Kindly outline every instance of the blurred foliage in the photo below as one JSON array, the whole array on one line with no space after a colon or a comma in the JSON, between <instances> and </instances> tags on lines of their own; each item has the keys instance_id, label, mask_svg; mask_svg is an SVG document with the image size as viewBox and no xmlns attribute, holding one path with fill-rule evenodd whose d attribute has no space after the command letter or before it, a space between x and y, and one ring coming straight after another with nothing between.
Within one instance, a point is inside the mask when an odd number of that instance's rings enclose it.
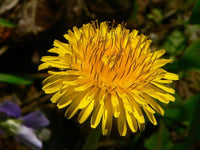
<instances>
[{"instance_id":1,"label":"blurred foliage","mask_svg":"<svg viewBox=\"0 0 200 150\"><path fill-rule=\"evenodd\" d=\"M158 131L145 141L145 147L150 150L167 150L172 149L173 144L172 143L170 140L170 136L169 132L165 126L163 122L161 122L159 123L159 127Z\"/></svg>"},{"instance_id":2,"label":"blurred foliage","mask_svg":"<svg viewBox=\"0 0 200 150\"><path fill-rule=\"evenodd\" d=\"M148 139L146 140L145 144L146 148L151 149L149 150L158 149L172 149L176 150L189 149L187 150L192 149L193 146L200 141L200 131L199 127L200 123L198 119L200 116L200 109L199 111L200 103L200 94L198 94L191 97L190 97L186 100L178 107L177 108L176 104L172 104L171 107L165 109L165 117L166 117L164 121L161 121L157 132ZM170 130L173 134L173 132L177 132L176 135L181 137L181 141L177 143L176 142L172 143L172 138L176 139L170 135ZM175 125L178 124L179 126Z\"/></svg>"},{"instance_id":3,"label":"blurred foliage","mask_svg":"<svg viewBox=\"0 0 200 150\"><path fill-rule=\"evenodd\" d=\"M160 24L163 18L163 15L160 9L153 9L151 14L148 14L147 16L148 18L153 20L157 23L159 24L159 22Z\"/></svg>"},{"instance_id":4,"label":"blurred foliage","mask_svg":"<svg viewBox=\"0 0 200 150\"><path fill-rule=\"evenodd\" d=\"M0 64L1 68L0 79L0 101L7 100L16 101L22 108L24 114L34 110L42 110L48 117L51 123L48 128L51 132L51 136L49 140L44 141L44 150L78 150L82 149L113 150L119 150L123 149L130 150L134 149L141 150L147 149L150 150L196 150L200 149L200 83L200 0L176 0L172 1L164 0L153 0L149 1L145 0L116 0L114 1L106 0L22 0L5 0L0 2ZM143 34L148 35L152 40L152 49L166 49L166 57L170 58L174 61L166 66L166 70L179 74L180 80L171 85L176 89L176 101L167 106L163 105L165 112L165 117L157 116L158 122L158 126L153 126L147 122L146 128L142 133L130 134L125 137L120 137L117 132L115 126L109 136L102 136L98 130L91 130L88 122L80 126L74 119L68 120L64 117L64 110L57 110L54 105L49 102L50 96L44 95L41 89L41 83L46 74L42 72L37 73L37 68L40 63L40 59L52 45L54 39L65 40L62 36L65 33L75 25L79 27L83 24L96 19L100 22L106 20L112 21L114 19L116 23L126 22L129 29L137 29ZM24 150L28 149L24 145L7 136L0 136L0 149Z\"/></svg>"},{"instance_id":5,"label":"blurred foliage","mask_svg":"<svg viewBox=\"0 0 200 150\"><path fill-rule=\"evenodd\" d=\"M9 27L15 27L15 25L9 21L2 18L0 18L0 26Z\"/></svg>"},{"instance_id":6,"label":"blurred foliage","mask_svg":"<svg viewBox=\"0 0 200 150\"><path fill-rule=\"evenodd\" d=\"M25 85L34 83L32 81L25 79L12 75L0 73L0 82L10 83L15 84L24 84Z\"/></svg>"},{"instance_id":7,"label":"blurred foliage","mask_svg":"<svg viewBox=\"0 0 200 150\"><path fill-rule=\"evenodd\" d=\"M171 32L169 36L168 36L166 40L161 47L161 48L166 49L168 53L172 56L174 56L183 51L184 50L185 50L186 43L185 43L187 39L182 32L178 30L175 30Z\"/></svg>"},{"instance_id":8,"label":"blurred foliage","mask_svg":"<svg viewBox=\"0 0 200 150\"><path fill-rule=\"evenodd\" d=\"M199 20L200 12L200 8L199 10L200 6L200 0L197 0L197 1L192 12L191 16L189 20L189 23L194 24L200 24L200 18Z\"/></svg>"},{"instance_id":9,"label":"blurred foliage","mask_svg":"<svg viewBox=\"0 0 200 150\"><path fill-rule=\"evenodd\" d=\"M180 63L180 68L185 70L188 69L196 69L200 70L200 58L199 60L200 52L200 39L198 40L197 40L194 42L189 46L187 48L185 52L182 57L181 57L179 61Z\"/></svg>"}]
</instances>

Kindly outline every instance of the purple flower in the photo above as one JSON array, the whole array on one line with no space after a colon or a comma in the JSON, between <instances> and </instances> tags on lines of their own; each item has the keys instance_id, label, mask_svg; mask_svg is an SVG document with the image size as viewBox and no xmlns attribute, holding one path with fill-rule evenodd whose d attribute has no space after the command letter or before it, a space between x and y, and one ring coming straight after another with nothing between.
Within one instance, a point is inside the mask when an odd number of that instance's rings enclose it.
<instances>
[{"instance_id":1,"label":"purple flower","mask_svg":"<svg viewBox=\"0 0 200 150\"><path fill-rule=\"evenodd\" d=\"M21 110L19 106L12 102L8 101L2 101L4 102L0 103L0 112L4 113L8 116L12 117L19 118L21 114Z\"/></svg>"},{"instance_id":2,"label":"purple flower","mask_svg":"<svg viewBox=\"0 0 200 150\"><path fill-rule=\"evenodd\" d=\"M0 120L0 127L4 127L4 132L5 130L5 126L7 130L6 131L10 130L9 131L9 132L13 133L17 136L17 140L18 139L25 143L37 148L42 148L42 143L37 137L35 133L35 130L45 126L49 125L49 120L45 117L43 113L39 111L32 112L24 116L21 116L21 110L19 106L12 102L8 101L2 101L4 102L0 103L0 119L2 114L5 115L6 115L6 119L2 120Z\"/></svg>"}]
</instances>

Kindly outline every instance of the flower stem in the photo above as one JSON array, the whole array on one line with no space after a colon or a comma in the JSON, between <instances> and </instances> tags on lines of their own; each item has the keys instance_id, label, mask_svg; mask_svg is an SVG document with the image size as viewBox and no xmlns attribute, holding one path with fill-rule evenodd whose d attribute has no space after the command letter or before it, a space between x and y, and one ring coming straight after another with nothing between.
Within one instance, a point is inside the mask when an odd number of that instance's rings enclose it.
<instances>
[{"instance_id":1,"label":"flower stem","mask_svg":"<svg viewBox=\"0 0 200 150\"><path fill-rule=\"evenodd\" d=\"M101 126L100 125L96 128L91 130L87 139L82 148L82 150L95 150L97 144L99 140L101 133Z\"/></svg>"}]
</instances>

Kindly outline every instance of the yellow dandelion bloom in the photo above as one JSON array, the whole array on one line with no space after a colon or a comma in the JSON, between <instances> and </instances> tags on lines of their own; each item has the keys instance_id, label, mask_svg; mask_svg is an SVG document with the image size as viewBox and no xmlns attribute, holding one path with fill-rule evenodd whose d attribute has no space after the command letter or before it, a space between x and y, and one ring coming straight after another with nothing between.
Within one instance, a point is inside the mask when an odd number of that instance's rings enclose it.
<instances>
[{"instance_id":1,"label":"yellow dandelion bloom","mask_svg":"<svg viewBox=\"0 0 200 150\"><path fill-rule=\"evenodd\" d=\"M78 118L78 122L83 123L90 117L91 128L96 128L101 122L103 136L109 134L111 130L113 121L116 120L118 131L121 136L125 136L128 128L133 132L143 129L145 123L144 112L152 124L157 124L154 114L157 112L164 116L164 111L157 102L168 103L176 100L172 95L175 91L168 85L174 80L178 80L178 76L160 68L172 60L160 58L165 52L165 50L152 51L150 48L151 40L144 35L139 35L137 30L130 31L122 24L117 25L116 27L110 26L108 22L103 22L99 24L93 21L92 23L84 24L81 28L73 27L73 31L69 30L64 36L68 41L68 43L64 43L57 40L54 41L54 47L47 52L58 54L55 56L44 56L41 60L43 63L39 66L39 70L50 68L54 69L47 72L51 75L43 81L43 89L46 94L54 94L51 98L52 103L57 103L58 109L68 107L65 114L66 118L72 118L79 110Z\"/></svg>"}]
</instances>

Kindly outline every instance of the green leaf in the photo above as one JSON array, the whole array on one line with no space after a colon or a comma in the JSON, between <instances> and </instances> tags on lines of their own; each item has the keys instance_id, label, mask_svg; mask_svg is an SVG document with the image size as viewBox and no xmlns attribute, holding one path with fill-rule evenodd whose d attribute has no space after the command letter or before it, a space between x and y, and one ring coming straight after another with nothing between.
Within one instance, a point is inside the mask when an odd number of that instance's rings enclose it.
<instances>
[{"instance_id":1,"label":"green leaf","mask_svg":"<svg viewBox=\"0 0 200 150\"><path fill-rule=\"evenodd\" d=\"M200 142L200 120L199 122L200 114L200 94L198 94L196 95L191 97L186 100L184 105L185 105L183 109L182 110L182 114L185 118L185 119L188 123L188 131L185 140L182 141L184 142L175 145L173 148L173 150L181 149L180 150L184 148L184 149L188 149L188 150L192 148L199 140Z\"/></svg>"},{"instance_id":2,"label":"green leaf","mask_svg":"<svg viewBox=\"0 0 200 150\"><path fill-rule=\"evenodd\" d=\"M170 57L172 60L172 62L165 65L164 68L169 71L172 72L178 72L179 68L180 70L179 65L180 65L178 59L177 59L174 57Z\"/></svg>"},{"instance_id":3,"label":"green leaf","mask_svg":"<svg viewBox=\"0 0 200 150\"><path fill-rule=\"evenodd\" d=\"M184 102L180 95L178 93L174 93L176 94L174 95L176 99L175 102L171 103L170 102L166 108L164 107L165 112L164 117L165 118L167 119L165 120L170 119L176 121L180 121L184 120L184 117L179 116L182 114L183 105L184 107L183 102Z\"/></svg>"},{"instance_id":4,"label":"green leaf","mask_svg":"<svg viewBox=\"0 0 200 150\"><path fill-rule=\"evenodd\" d=\"M163 15L160 9L153 9L151 14L148 14L147 16L148 18L153 20L157 23L161 23L162 19L163 19Z\"/></svg>"},{"instance_id":5,"label":"green leaf","mask_svg":"<svg viewBox=\"0 0 200 150\"><path fill-rule=\"evenodd\" d=\"M172 56L178 54L178 53L183 51L185 48L185 44L186 38L182 32L178 30L173 30L175 31L172 31L170 35L169 35L167 39L161 47L161 48L166 50L167 52L168 53L172 55Z\"/></svg>"},{"instance_id":6,"label":"green leaf","mask_svg":"<svg viewBox=\"0 0 200 150\"><path fill-rule=\"evenodd\" d=\"M179 108L166 108L165 111L165 115L164 116L171 119L178 120L180 119L179 116L180 118L181 108L177 107Z\"/></svg>"},{"instance_id":7,"label":"green leaf","mask_svg":"<svg viewBox=\"0 0 200 150\"><path fill-rule=\"evenodd\" d=\"M145 141L145 147L149 150L167 150L171 149L173 145L171 141L170 140L170 136L168 131L163 122L160 122L159 124L159 128L157 132L150 137L150 138Z\"/></svg>"},{"instance_id":8,"label":"green leaf","mask_svg":"<svg viewBox=\"0 0 200 150\"><path fill-rule=\"evenodd\" d=\"M185 148L185 144L183 143L177 143L179 144L175 144L172 149L173 150L187 150Z\"/></svg>"},{"instance_id":9,"label":"green leaf","mask_svg":"<svg viewBox=\"0 0 200 150\"><path fill-rule=\"evenodd\" d=\"M185 53L184 54L181 58L179 62L180 63L180 67L182 70L195 69L200 69L200 57L199 59L200 55L200 40L198 40L192 44L187 48Z\"/></svg>"},{"instance_id":10,"label":"green leaf","mask_svg":"<svg viewBox=\"0 0 200 150\"><path fill-rule=\"evenodd\" d=\"M16 25L11 22L2 18L0 18L0 26L8 27L12 27L10 28L14 27L16 27L14 26Z\"/></svg>"},{"instance_id":11,"label":"green leaf","mask_svg":"<svg viewBox=\"0 0 200 150\"><path fill-rule=\"evenodd\" d=\"M82 150L95 150L97 144L99 140L101 133L101 126L99 125L96 129L92 129L87 139L82 148Z\"/></svg>"},{"instance_id":12,"label":"green leaf","mask_svg":"<svg viewBox=\"0 0 200 150\"><path fill-rule=\"evenodd\" d=\"M196 5L195 5L191 15L190 18L189 23L194 24L200 24L200 16L199 18L200 14L200 0L197 0Z\"/></svg>"},{"instance_id":13,"label":"green leaf","mask_svg":"<svg viewBox=\"0 0 200 150\"><path fill-rule=\"evenodd\" d=\"M200 140L200 124L199 120L200 116L200 94L193 96L188 99L187 100L185 104L185 109L188 114L189 126L188 141L189 139L188 143L191 142L190 144L196 142Z\"/></svg>"},{"instance_id":14,"label":"green leaf","mask_svg":"<svg viewBox=\"0 0 200 150\"><path fill-rule=\"evenodd\" d=\"M25 79L12 75L0 73L0 82L10 83L15 84L24 84L25 85L33 83L32 82L32 81Z\"/></svg>"}]
</instances>

